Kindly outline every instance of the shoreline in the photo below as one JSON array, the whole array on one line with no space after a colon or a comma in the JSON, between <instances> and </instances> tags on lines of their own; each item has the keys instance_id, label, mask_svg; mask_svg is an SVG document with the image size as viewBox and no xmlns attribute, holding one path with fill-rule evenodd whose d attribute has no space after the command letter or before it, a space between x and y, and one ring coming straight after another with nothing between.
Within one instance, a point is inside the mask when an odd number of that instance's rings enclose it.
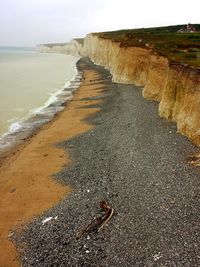
<instances>
[{"instance_id":1,"label":"shoreline","mask_svg":"<svg viewBox=\"0 0 200 267\"><path fill-rule=\"evenodd\" d=\"M81 82L82 74L77 68L78 61L80 60L80 57L74 57L76 61L73 67L74 73L72 77L64 83L65 84L59 88L56 92L50 94L48 98L45 101L42 106L35 107L34 109L30 110L28 114L9 124L7 131L0 133L0 155L5 154L10 151L15 150L15 148L24 142L25 140L30 138L38 132L42 126L48 123L53 120L55 116L65 108L68 103L73 97L74 93L80 86Z\"/></svg>"},{"instance_id":2,"label":"shoreline","mask_svg":"<svg viewBox=\"0 0 200 267\"><path fill-rule=\"evenodd\" d=\"M33 158L38 159L40 164L39 175L46 174L52 166L58 167L54 174L55 181L71 190L66 196L29 222L21 233L16 232L12 237L20 253L22 266L44 267L55 266L145 266L164 265L199 266L199 242L198 238L200 230L198 214L199 206L199 170L186 163L187 156L199 150L185 137L177 134L175 124L160 118L157 114L157 103L142 98L142 92L136 86L113 83L110 78L110 73L103 68L94 64L88 59L82 58L79 65L84 71L84 80L79 90L75 93L75 97L66 108L57 118L34 137L27 146L34 152ZM94 217L100 215L99 204L104 199L114 210L114 215L106 226L100 231L90 231L77 240L75 235L88 224ZM54 156L55 150L57 154L57 159L43 165L49 157ZM33 146L34 141L42 154L38 156ZM65 159L65 163L61 167L60 160L61 150ZM23 156L24 152L20 151L15 162ZM53 153L48 154L44 148L53 149ZM46 183L34 192L47 188ZM46 223L42 222L50 217L54 218ZM26 164L22 171L26 171ZM8 194L14 194L18 191L13 192Z\"/></svg>"},{"instance_id":3,"label":"shoreline","mask_svg":"<svg viewBox=\"0 0 200 267\"><path fill-rule=\"evenodd\" d=\"M90 96L97 96L101 93L96 89L95 85L91 85L89 81L98 77L94 70L87 70L84 74L85 79L75 93L73 99L70 100L64 110L59 113L48 123L42 126L37 133L25 140L25 142L1 157L0 176L0 190L1 198L0 209L1 215L0 228L1 232L0 237L0 250L6 252L0 256L0 265L10 267L20 266L17 260L17 253L15 248L8 236L12 236L14 230L54 205L70 193L73 189L68 186L64 186L58 183L51 176L61 170L63 166L70 165L71 161L69 155L62 149L55 145L61 142L92 129L94 127L88 124L84 121L87 117L99 111L99 108L86 108L90 104L90 100L81 100ZM93 100L91 104L98 104L100 100ZM81 62L80 67L84 69L84 64Z\"/></svg>"}]
</instances>

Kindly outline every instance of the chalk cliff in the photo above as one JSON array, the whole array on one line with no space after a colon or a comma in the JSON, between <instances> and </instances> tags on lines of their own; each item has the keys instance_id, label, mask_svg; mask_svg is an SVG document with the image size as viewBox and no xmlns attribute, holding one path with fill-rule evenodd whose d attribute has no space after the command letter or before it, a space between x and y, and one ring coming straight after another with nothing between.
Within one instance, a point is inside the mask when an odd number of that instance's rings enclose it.
<instances>
[{"instance_id":1,"label":"chalk cliff","mask_svg":"<svg viewBox=\"0 0 200 267\"><path fill-rule=\"evenodd\" d=\"M145 98L152 99L160 102L159 105L159 115L163 117L171 120L177 123L178 132L188 136L194 143L200 145L200 70L178 64L171 64L166 57L158 55L149 47L144 48L138 47L126 47L121 45L120 42L115 42L109 39L100 38L97 34L88 34L84 41L84 54L89 57L96 63L104 66L111 71L114 81L133 84L144 87L142 93Z\"/></svg>"},{"instance_id":2,"label":"chalk cliff","mask_svg":"<svg viewBox=\"0 0 200 267\"><path fill-rule=\"evenodd\" d=\"M53 53L59 53L72 55L76 56L80 56L83 55L83 47L84 39L80 38L76 38L78 39L73 39L68 43L64 43L46 44L42 44L37 47L40 52Z\"/></svg>"}]
</instances>

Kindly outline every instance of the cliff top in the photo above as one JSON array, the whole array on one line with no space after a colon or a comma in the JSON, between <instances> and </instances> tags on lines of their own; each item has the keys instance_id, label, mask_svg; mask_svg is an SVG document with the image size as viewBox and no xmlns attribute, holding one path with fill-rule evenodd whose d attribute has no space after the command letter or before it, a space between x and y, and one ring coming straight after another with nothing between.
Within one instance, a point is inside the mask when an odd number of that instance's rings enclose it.
<instances>
[{"instance_id":1,"label":"cliff top","mask_svg":"<svg viewBox=\"0 0 200 267\"><path fill-rule=\"evenodd\" d=\"M177 62L182 64L186 64L196 68L200 68L200 24L189 24L187 25L178 25L172 26L151 28L133 29L127 29L109 32L93 33L100 37L106 39L110 39L117 42L120 42L120 46L125 47L137 46L142 47L153 50L159 54L167 57L170 62ZM191 29L193 30L186 30Z\"/></svg>"}]
</instances>

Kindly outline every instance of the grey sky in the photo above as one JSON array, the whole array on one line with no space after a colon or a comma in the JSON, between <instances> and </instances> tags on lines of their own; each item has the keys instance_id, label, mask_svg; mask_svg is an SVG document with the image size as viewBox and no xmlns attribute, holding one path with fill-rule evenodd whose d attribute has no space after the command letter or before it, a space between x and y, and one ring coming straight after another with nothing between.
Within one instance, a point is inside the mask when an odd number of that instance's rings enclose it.
<instances>
[{"instance_id":1,"label":"grey sky","mask_svg":"<svg viewBox=\"0 0 200 267\"><path fill-rule=\"evenodd\" d=\"M200 17L199 13L200 7L200 1L198 0L146 0L81 0L0 0L0 45L4 45L33 46L38 43L57 42L66 42L75 37L82 37L90 32L114 30L125 28L133 28L180 24L191 23L200 23Z\"/></svg>"}]
</instances>

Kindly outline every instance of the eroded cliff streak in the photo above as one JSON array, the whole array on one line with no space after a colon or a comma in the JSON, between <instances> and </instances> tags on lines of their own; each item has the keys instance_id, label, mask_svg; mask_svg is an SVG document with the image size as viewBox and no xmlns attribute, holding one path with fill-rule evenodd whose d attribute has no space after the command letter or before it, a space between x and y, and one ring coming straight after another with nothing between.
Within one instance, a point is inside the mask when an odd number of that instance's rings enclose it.
<instances>
[{"instance_id":1,"label":"eroded cliff streak","mask_svg":"<svg viewBox=\"0 0 200 267\"><path fill-rule=\"evenodd\" d=\"M131 47L125 47L120 45L120 42L115 42L109 39L104 39L95 34L90 34L86 36L84 43L84 53L92 59L96 63L104 66L112 72L114 82L132 83L143 87L143 96L148 99L152 99L160 102L158 111L160 116L171 120L177 123L177 127L179 132L187 136L198 145L200 145L200 70L180 65L181 64L170 64L167 58L156 54L151 48Z\"/></svg>"},{"instance_id":2,"label":"eroded cliff streak","mask_svg":"<svg viewBox=\"0 0 200 267\"><path fill-rule=\"evenodd\" d=\"M200 146L200 70L196 70L188 67L189 68L179 65L170 65L168 73L167 81L163 91L161 101L159 105L159 115L166 118L177 122L177 127L179 132L185 134L193 141Z\"/></svg>"}]
</instances>

